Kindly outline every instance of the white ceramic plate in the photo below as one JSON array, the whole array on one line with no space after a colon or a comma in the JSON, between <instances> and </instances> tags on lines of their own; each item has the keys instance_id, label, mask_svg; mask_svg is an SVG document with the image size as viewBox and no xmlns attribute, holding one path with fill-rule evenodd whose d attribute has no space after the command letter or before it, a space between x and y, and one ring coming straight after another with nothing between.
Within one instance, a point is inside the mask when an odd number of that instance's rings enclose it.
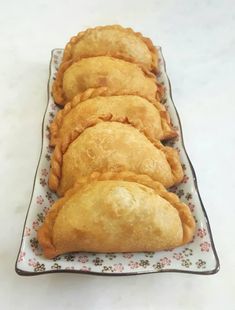
<instances>
[{"instance_id":1,"label":"white ceramic plate","mask_svg":"<svg viewBox=\"0 0 235 310\"><path fill-rule=\"evenodd\" d=\"M185 246L168 251L164 251L155 253L116 253L110 254L80 253L63 255L51 260L45 258L39 245L36 236L37 229L41 225L48 210L56 199L56 196L49 189L47 185L51 154L53 149L49 147L49 124L53 119L58 109L53 100L51 93L51 87L60 63L63 51L62 49L56 49L52 51L50 66L50 73L48 85L48 102L42 125L43 136L42 147L38 165L34 181L33 190L25 222L21 244L16 263L16 272L21 275L35 275L52 272L81 272L90 274L115 275L126 275L170 271L203 274L211 274L216 273L219 269L219 262L214 245L208 219L199 194L194 170L187 155L184 147L180 121L171 96L170 84L166 73L165 64L160 47L159 47L160 59L160 67L159 80L164 84L166 91L164 103L170 114L173 123L179 134L179 138L167 143L178 149L185 174L182 184L172 189L182 200L187 203L192 211L196 221L197 226L195 236L192 242Z\"/></svg>"}]
</instances>

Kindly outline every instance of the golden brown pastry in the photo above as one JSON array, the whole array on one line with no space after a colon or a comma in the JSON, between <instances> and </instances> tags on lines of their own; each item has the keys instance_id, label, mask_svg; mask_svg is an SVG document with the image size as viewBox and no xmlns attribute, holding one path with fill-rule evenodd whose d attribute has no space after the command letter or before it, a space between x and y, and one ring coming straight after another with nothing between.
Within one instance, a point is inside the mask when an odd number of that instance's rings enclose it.
<instances>
[{"instance_id":1,"label":"golden brown pastry","mask_svg":"<svg viewBox=\"0 0 235 310\"><path fill-rule=\"evenodd\" d=\"M60 67L55 81L53 85L53 96L56 103L63 105L69 101L71 101L75 95L79 94L90 88L94 88L107 87L108 95L138 95L152 101L159 99L159 92L162 92L161 87L157 85L155 75L147 71L145 71L137 65L123 60L107 56L100 56L98 57L84 58L74 63L72 61L64 62Z\"/></svg>"},{"instance_id":2,"label":"golden brown pastry","mask_svg":"<svg viewBox=\"0 0 235 310\"><path fill-rule=\"evenodd\" d=\"M63 57L63 61L73 60L90 57L99 56L110 56L139 64L149 70L155 72L158 64L158 54L150 39L144 37L139 33L134 32L131 28L124 28L118 25L111 25L107 26L101 26L88 29L71 38L70 42L66 46Z\"/></svg>"},{"instance_id":3,"label":"golden brown pastry","mask_svg":"<svg viewBox=\"0 0 235 310\"><path fill-rule=\"evenodd\" d=\"M51 258L64 253L71 252L140 252L165 250L180 246L192 240L195 228L195 222L188 206L180 202L176 195L168 192L160 183L153 181L145 175L136 175L129 172L117 173L95 174L89 179L82 180L66 193L65 197L57 201L46 216L44 224L38 231L38 239L46 257Z\"/></svg>"},{"instance_id":4,"label":"golden brown pastry","mask_svg":"<svg viewBox=\"0 0 235 310\"><path fill-rule=\"evenodd\" d=\"M56 145L52 158L49 180L49 187L61 196L74 185L77 180L83 176L87 176L94 172L121 171L129 170L139 174L145 174L150 176L151 178L160 182L166 187L170 187L181 181L183 177L183 171L179 159L177 151L169 147L165 147L159 142L155 145L135 128L128 124L115 122L101 122L95 125L91 123L89 128L80 128L71 139L60 144Z\"/></svg>"},{"instance_id":5,"label":"golden brown pastry","mask_svg":"<svg viewBox=\"0 0 235 310\"><path fill-rule=\"evenodd\" d=\"M93 89L90 89L85 93L75 96L73 100L69 103L68 103L64 109L59 111L56 116L50 127L51 136L50 139L50 143L53 147L60 140L64 141L70 137L74 130L92 120L98 121L99 120L126 121L136 128L141 131L152 141L168 139L177 136L171 125L166 111L159 111L152 103L141 97L133 95L113 96L102 96L106 94L104 93L100 96L92 98Z\"/></svg>"}]
</instances>

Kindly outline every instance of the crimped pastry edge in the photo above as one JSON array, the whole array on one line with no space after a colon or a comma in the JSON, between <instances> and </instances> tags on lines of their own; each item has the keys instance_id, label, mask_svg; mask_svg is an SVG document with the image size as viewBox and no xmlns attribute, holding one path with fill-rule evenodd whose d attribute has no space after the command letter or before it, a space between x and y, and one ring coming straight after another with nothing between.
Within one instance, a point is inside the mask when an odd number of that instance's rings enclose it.
<instances>
[{"instance_id":1,"label":"crimped pastry edge","mask_svg":"<svg viewBox=\"0 0 235 310\"><path fill-rule=\"evenodd\" d=\"M107 91L107 87L102 87L98 88L89 88L84 92L76 96L69 102L65 106L63 110L59 110L50 126L50 145L55 146L57 142L58 138L59 131L63 122L64 117L74 108L83 101L100 96L104 97L108 97L109 95ZM154 105L159 112L161 120L162 129L163 129L164 136L162 140L165 140L173 138L177 136L176 131L172 127L169 115L165 108L160 102L154 101L150 101L145 98L144 99ZM119 95L122 96L138 96L136 95ZM109 96L112 97L114 96Z\"/></svg>"},{"instance_id":2,"label":"crimped pastry edge","mask_svg":"<svg viewBox=\"0 0 235 310\"><path fill-rule=\"evenodd\" d=\"M150 70L155 73L157 72L158 64L158 52L156 48L153 44L150 38L145 37L139 32L135 32L131 27L125 28L120 25L116 24L113 25L99 26L93 28L89 28L84 31L80 32L75 36L73 36L67 44L66 44L62 60L62 62L67 61L72 59L72 51L74 46L78 43L81 38L85 36L88 32L97 30L117 28L122 31L134 34L136 36L142 40L150 51L152 58L151 66ZM126 56L122 59L127 59L128 61L133 62L133 59L129 58L128 60Z\"/></svg>"},{"instance_id":3,"label":"crimped pastry edge","mask_svg":"<svg viewBox=\"0 0 235 310\"><path fill-rule=\"evenodd\" d=\"M63 162L63 156L66 151L71 143L79 137L83 133L85 129L94 126L103 121L118 122L129 125L131 125L134 127L127 117L124 119L120 119L116 118L110 113L94 120L91 119L84 122L78 127L68 136L63 141L59 141L56 145L51 159L51 164L49 178L48 182L49 188L53 191L58 193L59 184L60 184L62 166ZM183 170L179 158L178 151L170 147L166 147L162 145L162 144L159 140L151 141L146 133L142 131L141 133L158 149L165 153L167 161L171 168L174 183L171 186L175 185L182 181L183 177Z\"/></svg>"},{"instance_id":4,"label":"crimped pastry edge","mask_svg":"<svg viewBox=\"0 0 235 310\"><path fill-rule=\"evenodd\" d=\"M106 57L114 59L117 59L126 62L131 63L129 60L129 62L125 60L120 57L104 56L96 56L92 57L84 57L79 59L73 60L71 59L67 61L62 62L59 67L58 71L56 75L56 78L52 86L52 93L55 103L62 106L66 105L68 102L63 90L63 77L66 70L72 65L84 59L94 58L101 57ZM132 64L137 66L143 73L146 77L153 79L156 85L156 91L155 98L160 101L162 99L164 92L165 94L165 89L161 84L157 82L156 75L146 69L142 66L135 64L137 63L132 63ZM118 92L113 94L114 95L118 95L119 93ZM149 100L149 98L145 97L145 98Z\"/></svg>"},{"instance_id":5,"label":"crimped pastry edge","mask_svg":"<svg viewBox=\"0 0 235 310\"><path fill-rule=\"evenodd\" d=\"M183 232L183 236L182 245L187 243L191 241L193 237L195 229L195 221L189 208L186 204L182 203L176 194L168 192L162 184L157 181L152 180L149 176L145 175L139 175L129 171L118 172L109 172L103 173L93 172L90 176L81 178L77 181L73 187L66 192L64 197L56 201L50 210L47 216L46 216L44 224L39 228L38 233L38 239L40 244L43 248L45 256L49 258L52 258L58 255L52 241L52 233L54 224L58 213L63 206L66 201L78 190L87 184L93 182L97 181L112 180L119 180L133 182L144 185L148 187L153 189L157 194L169 202L170 202L173 207L177 209L181 221Z\"/></svg>"}]
</instances>

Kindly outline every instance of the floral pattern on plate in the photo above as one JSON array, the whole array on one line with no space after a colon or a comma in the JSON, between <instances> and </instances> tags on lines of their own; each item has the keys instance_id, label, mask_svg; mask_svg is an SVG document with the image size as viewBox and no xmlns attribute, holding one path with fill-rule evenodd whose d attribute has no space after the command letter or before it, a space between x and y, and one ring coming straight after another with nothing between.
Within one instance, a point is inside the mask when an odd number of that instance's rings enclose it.
<instances>
[{"instance_id":1,"label":"floral pattern on plate","mask_svg":"<svg viewBox=\"0 0 235 310\"><path fill-rule=\"evenodd\" d=\"M51 95L52 84L55 78L61 59L63 53L63 49L56 49L52 51L52 56L50 66L50 75L48 85L48 103L43 121L43 132L42 151L35 177L32 196L24 228L21 245L16 263L16 272L21 275L31 275L49 272L75 272L122 275L148 273L164 271L174 271L207 274L216 273L219 269L219 263L212 237L207 217L198 192L195 174L184 148L180 122L174 105L171 96L171 91L169 81L166 74L164 59L160 48L158 48L160 56L160 71L157 77L164 86L166 90L163 102L166 108L169 112L174 126L178 132L179 136L175 139L167 142L167 144L176 148L179 152L185 175L182 183L175 187L171 188L171 191L177 194L181 200L188 204L194 216L197 226L194 238L190 244L171 250L159 252L141 253L110 253L106 254L94 253L73 253L62 255L50 260L44 257L37 239L37 230L43 222L46 215L50 207L57 198L55 194L50 191L47 184L50 164L50 160L53 149L49 145L49 126L59 108L55 104Z\"/></svg>"}]
</instances>

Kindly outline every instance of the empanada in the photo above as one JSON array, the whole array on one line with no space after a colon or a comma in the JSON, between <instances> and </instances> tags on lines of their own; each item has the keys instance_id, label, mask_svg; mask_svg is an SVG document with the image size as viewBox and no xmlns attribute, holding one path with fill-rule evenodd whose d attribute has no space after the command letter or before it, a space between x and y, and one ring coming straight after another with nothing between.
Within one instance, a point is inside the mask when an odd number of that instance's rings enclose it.
<instances>
[{"instance_id":1,"label":"empanada","mask_svg":"<svg viewBox=\"0 0 235 310\"><path fill-rule=\"evenodd\" d=\"M115 122L101 122L95 125L91 123L89 128L82 128L75 132L73 137L61 144L57 144L52 157L50 174L49 179L49 187L61 196L74 185L77 180L83 176L89 175L93 172L122 171L129 170L139 174L145 174L150 176L151 178L160 182L166 187L170 187L181 181L183 177L183 171L179 159L177 151L169 147L165 147L159 142L155 145L135 128L128 124Z\"/></svg>"},{"instance_id":2,"label":"empanada","mask_svg":"<svg viewBox=\"0 0 235 310\"><path fill-rule=\"evenodd\" d=\"M176 195L168 192L160 183L153 181L145 175L138 175L128 172L116 174L111 172L104 174L94 174L90 179L82 180L66 193L65 197L57 201L46 216L44 224L38 231L38 239L46 257L51 258L64 253L71 252L141 252L166 250L186 244L192 240L195 228L195 222L188 206L180 202Z\"/></svg>"},{"instance_id":3,"label":"empanada","mask_svg":"<svg viewBox=\"0 0 235 310\"><path fill-rule=\"evenodd\" d=\"M173 129L169 121L169 117L166 111L159 111L152 103L141 97L133 95L115 96L103 96L106 94L92 98L93 89L89 89L83 94L75 96L73 100L69 103L68 103L64 109L59 111L56 116L50 127L50 131L51 135L50 139L50 143L53 147L60 140L67 140L76 128L85 124L91 120L99 120L126 121L144 133L152 141L168 139L176 136L176 133Z\"/></svg>"},{"instance_id":4,"label":"empanada","mask_svg":"<svg viewBox=\"0 0 235 310\"><path fill-rule=\"evenodd\" d=\"M110 25L108 26L101 26L81 32L76 36L72 37L70 41L65 48L63 57L63 61L73 60L90 57L99 56L110 56L139 64L148 70L156 72L158 61L158 53L151 40L144 37L139 33L134 32L131 28L124 28L118 25Z\"/></svg>"},{"instance_id":5,"label":"empanada","mask_svg":"<svg viewBox=\"0 0 235 310\"><path fill-rule=\"evenodd\" d=\"M145 71L137 65L123 60L107 56L100 56L98 57L84 58L74 63L71 61L66 62L61 65L57 74L52 90L54 99L56 103L63 105L72 100L74 96L81 93L90 88L94 88L107 87L108 95L138 95L152 101L160 98L160 94L162 90L161 86L157 84L155 75L147 71Z\"/></svg>"}]
</instances>

